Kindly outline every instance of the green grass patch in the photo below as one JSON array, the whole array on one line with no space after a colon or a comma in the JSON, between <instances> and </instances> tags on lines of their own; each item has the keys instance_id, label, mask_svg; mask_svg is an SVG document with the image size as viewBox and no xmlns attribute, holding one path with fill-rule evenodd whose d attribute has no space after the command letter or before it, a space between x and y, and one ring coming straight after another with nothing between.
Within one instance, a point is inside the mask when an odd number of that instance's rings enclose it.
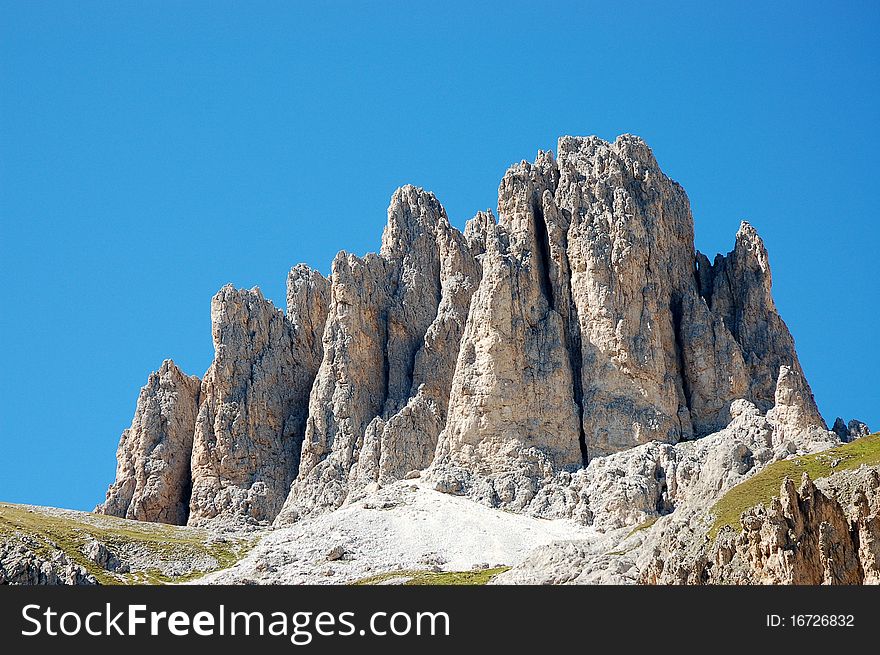
<instances>
[{"instance_id":1,"label":"green grass patch","mask_svg":"<svg viewBox=\"0 0 880 655\"><path fill-rule=\"evenodd\" d=\"M196 528L135 521L84 512L60 511L0 502L0 539L22 539L37 554L47 559L60 549L72 561L81 566L94 576L100 584L165 584L196 579L209 572L229 567L246 554L254 544L255 540L231 539L224 541L213 539L208 531ZM167 576L158 568L121 573L107 571L84 555L81 549L92 540L100 541L124 560L123 552L127 549L136 549L158 560L168 562L194 560L198 558L213 558L217 566L201 570L195 568L179 576Z\"/></svg>"},{"instance_id":2,"label":"green grass patch","mask_svg":"<svg viewBox=\"0 0 880 655\"><path fill-rule=\"evenodd\" d=\"M651 517L635 527L628 533L627 538L628 538L643 530L649 529L651 527L656 523L660 516L654 516L656 517Z\"/></svg>"},{"instance_id":3,"label":"green grass patch","mask_svg":"<svg viewBox=\"0 0 880 655\"><path fill-rule=\"evenodd\" d=\"M864 465L872 466L880 464L880 433L876 433L819 453L784 460L772 463L754 476L733 488L717 501L710 512L716 517L709 531L709 537L714 540L721 529L727 526L737 529L741 528L740 517L743 512L761 503L768 504L774 496L779 496L781 485L786 477L791 478L798 484L804 472L814 481L831 475L837 472L855 468Z\"/></svg>"},{"instance_id":4,"label":"green grass patch","mask_svg":"<svg viewBox=\"0 0 880 655\"><path fill-rule=\"evenodd\" d=\"M494 577L510 569L509 565L495 568L467 571L436 572L421 570L405 570L388 572L356 581L353 585L374 585L381 584L390 580L405 579L404 585L414 586L433 585L485 585Z\"/></svg>"}]
</instances>

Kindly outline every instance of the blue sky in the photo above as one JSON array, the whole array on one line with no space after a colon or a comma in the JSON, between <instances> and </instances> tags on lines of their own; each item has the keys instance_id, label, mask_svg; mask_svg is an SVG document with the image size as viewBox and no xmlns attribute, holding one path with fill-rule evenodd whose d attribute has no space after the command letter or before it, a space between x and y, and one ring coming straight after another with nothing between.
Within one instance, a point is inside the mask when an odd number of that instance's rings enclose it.
<instances>
[{"instance_id":1,"label":"blue sky","mask_svg":"<svg viewBox=\"0 0 880 655\"><path fill-rule=\"evenodd\" d=\"M698 248L711 255L730 250L740 219L752 221L769 246L777 305L795 336L801 360L826 419L857 416L880 429L880 350L877 346L878 161L880 108L880 5L875 2L555 2L445 3L143 2L1 2L0 7L0 393L0 500L89 509L99 502L113 476L118 435L130 423L139 389L164 358L171 357L188 373L203 375L212 357L209 300L222 285L257 286L282 307L286 271L304 261L326 272L339 248L360 254L377 249L389 198L396 187L410 182L435 192L458 227L478 210L495 206L497 186L508 164L554 147L559 135L636 133L646 139L666 172L685 186L693 205Z\"/></svg>"}]
</instances>

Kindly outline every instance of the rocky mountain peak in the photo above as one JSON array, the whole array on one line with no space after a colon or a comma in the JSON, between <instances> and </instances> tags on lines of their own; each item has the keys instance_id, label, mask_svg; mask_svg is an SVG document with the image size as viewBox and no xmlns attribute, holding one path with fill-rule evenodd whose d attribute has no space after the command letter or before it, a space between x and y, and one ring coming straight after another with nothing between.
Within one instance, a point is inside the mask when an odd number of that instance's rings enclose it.
<instances>
[{"instance_id":1,"label":"rocky mountain peak","mask_svg":"<svg viewBox=\"0 0 880 655\"><path fill-rule=\"evenodd\" d=\"M389 206L387 223L382 235L381 256L389 260L415 256L413 251L425 254L435 249L437 236L441 231L451 229L445 210L433 194L413 185L405 185L394 192Z\"/></svg>"},{"instance_id":2,"label":"rocky mountain peak","mask_svg":"<svg viewBox=\"0 0 880 655\"><path fill-rule=\"evenodd\" d=\"M186 376L171 359L165 359L157 372L150 374L146 385L141 389L131 427L124 431L117 452L116 480L108 491L105 502L97 507L96 511L129 519L176 524L186 523L189 513L190 462L195 424L200 398L200 383L199 378Z\"/></svg>"},{"instance_id":3,"label":"rocky mountain peak","mask_svg":"<svg viewBox=\"0 0 880 655\"><path fill-rule=\"evenodd\" d=\"M368 491L411 475L422 475L439 489L522 511L539 501L591 462L648 443L674 444L723 430L735 419L733 407L750 406L778 448L814 442L828 436L797 358L793 340L773 303L767 250L752 225L742 223L732 251L711 261L694 249L694 222L685 190L662 172L650 148L638 137L624 134L611 143L595 137L561 137L556 152L539 151L535 161L511 165L499 185L497 213L480 212L459 232L434 194L409 184L393 193L379 251L360 257L340 251L328 278L302 264L289 271L286 315L255 290L224 287L211 302L215 358L198 389L166 370L179 399L175 404L149 392L120 444L118 478L102 511L125 516L142 492L154 442L172 440L184 466L162 479L169 508L140 514L149 520L287 522L353 502ZM155 408L162 420L145 420L142 405Z\"/></svg>"}]
</instances>

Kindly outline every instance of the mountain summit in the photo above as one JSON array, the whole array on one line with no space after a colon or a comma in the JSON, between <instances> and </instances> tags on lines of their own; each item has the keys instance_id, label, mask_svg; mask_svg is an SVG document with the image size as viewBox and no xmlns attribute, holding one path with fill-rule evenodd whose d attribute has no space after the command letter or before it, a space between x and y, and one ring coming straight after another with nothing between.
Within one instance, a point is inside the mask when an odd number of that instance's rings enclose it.
<instances>
[{"instance_id":1,"label":"mountain summit","mask_svg":"<svg viewBox=\"0 0 880 655\"><path fill-rule=\"evenodd\" d=\"M724 430L742 416L759 417L767 424L767 452L795 452L838 442L821 418L795 352L794 341L773 302L768 254L754 227L743 222L731 252L711 261L695 249L693 219L685 190L661 171L650 148L636 136L622 135L611 144L596 137L562 137L556 149L510 167L500 184L496 219L491 211L479 213L459 232L433 193L408 185L393 193L379 253L359 257L340 251L327 278L301 264L289 271L286 314L264 299L259 290L221 289L210 304L215 360L200 382L166 361L142 389L132 424L119 441L117 476L98 512L120 517L177 524L286 524L342 506L393 481L419 475L440 491L469 496L491 506L530 512L575 513L568 498L591 462L646 444L678 444ZM594 506L585 520L603 522Z\"/></svg>"}]
</instances>

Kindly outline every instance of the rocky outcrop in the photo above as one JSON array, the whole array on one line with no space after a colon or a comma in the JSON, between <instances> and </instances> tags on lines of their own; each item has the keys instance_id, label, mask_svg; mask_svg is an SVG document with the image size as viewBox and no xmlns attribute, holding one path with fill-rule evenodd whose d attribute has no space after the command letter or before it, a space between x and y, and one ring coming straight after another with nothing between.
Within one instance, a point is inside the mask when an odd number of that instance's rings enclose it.
<instances>
[{"instance_id":1,"label":"rocky outcrop","mask_svg":"<svg viewBox=\"0 0 880 655\"><path fill-rule=\"evenodd\" d=\"M804 473L798 489L789 477L782 484L779 495L767 505L759 505L743 513L741 532L725 527L714 542L695 540L689 546L691 555L683 562L679 551L669 550L670 543L656 548L643 573L640 581L652 584L880 584L880 476L875 468L864 467L858 470L841 472L817 483L826 487L824 492ZM841 488L847 488L849 493L840 493Z\"/></svg>"},{"instance_id":2,"label":"rocky outcrop","mask_svg":"<svg viewBox=\"0 0 880 655\"><path fill-rule=\"evenodd\" d=\"M767 418L774 426L774 441L777 446L789 442L818 442L830 447L838 441L835 435L825 429L824 421L819 413L808 385L799 369L788 366L780 366L775 393L775 405L767 412Z\"/></svg>"},{"instance_id":3,"label":"rocky outcrop","mask_svg":"<svg viewBox=\"0 0 880 655\"><path fill-rule=\"evenodd\" d=\"M320 326L327 283L325 279L304 269L293 269L289 294L293 320L286 319L258 290L239 290L227 285L212 300L211 311L215 358L202 384L202 402L196 423L192 459L192 488L190 524L198 524L218 517L259 522L272 521L279 511L296 474L306 417L307 399L319 356L312 332Z\"/></svg>"},{"instance_id":4,"label":"rocky outcrop","mask_svg":"<svg viewBox=\"0 0 880 655\"><path fill-rule=\"evenodd\" d=\"M435 317L427 329L421 346L415 355L409 401L386 420L377 418L365 434L364 446L359 457L357 475L363 481L376 481L383 483L403 478L407 473L426 468L433 460L439 435L446 423L449 397L455 361L449 352L457 352L467 319L470 300L482 272L474 257L474 251L455 229L447 229L438 234L440 262L440 300Z\"/></svg>"},{"instance_id":5,"label":"rocky outcrop","mask_svg":"<svg viewBox=\"0 0 880 655\"><path fill-rule=\"evenodd\" d=\"M84 568L73 562L60 550L54 551L49 557L39 553L24 541L16 540L6 540L0 543L0 585L97 585L95 577L88 573Z\"/></svg>"},{"instance_id":6,"label":"rocky outcrop","mask_svg":"<svg viewBox=\"0 0 880 655\"><path fill-rule=\"evenodd\" d=\"M112 572L127 573L130 569L129 565L125 562L112 550L103 542L96 540L92 540L83 545L82 552L88 560L99 566L103 569Z\"/></svg>"},{"instance_id":7,"label":"rocky outcrop","mask_svg":"<svg viewBox=\"0 0 880 655\"><path fill-rule=\"evenodd\" d=\"M808 397L804 398L806 412L819 416L796 355L793 338L777 312L771 293L772 280L766 247L756 231L749 223L743 222L737 234L735 248L726 256L718 255L710 266L705 256L698 254L698 277L701 294L714 314L722 319L740 347L747 371L748 387L748 398L764 411L775 404L777 379L783 366L789 367L795 376L803 380L802 386Z\"/></svg>"},{"instance_id":8,"label":"rocky outcrop","mask_svg":"<svg viewBox=\"0 0 880 655\"><path fill-rule=\"evenodd\" d=\"M464 236L450 225L446 213L432 194L408 185L393 195L380 253L360 258L340 252L332 266L329 314L323 338L324 355L309 400L309 415L299 474L279 522L288 522L308 513L341 505L352 490L383 479L394 479L427 465L432 458L438 435L444 424L452 365L478 269Z\"/></svg>"},{"instance_id":9,"label":"rocky outcrop","mask_svg":"<svg viewBox=\"0 0 880 655\"><path fill-rule=\"evenodd\" d=\"M849 442L862 437L870 435L870 430L866 424L856 419L851 419L848 424L840 417L836 417L832 430L842 442Z\"/></svg>"},{"instance_id":10,"label":"rocky outcrop","mask_svg":"<svg viewBox=\"0 0 880 655\"><path fill-rule=\"evenodd\" d=\"M263 298L259 290L237 290L230 285L223 288L212 300L211 311L215 358L203 382L185 375L168 359L141 392L132 426L124 432L118 448L116 480L96 512L132 519L177 524L198 524L215 518L260 523L274 519L286 498L290 483L296 476L307 414L308 395L322 357L321 333L326 320L330 281L302 264L289 271L286 317Z\"/></svg>"},{"instance_id":11,"label":"rocky outcrop","mask_svg":"<svg viewBox=\"0 0 880 655\"><path fill-rule=\"evenodd\" d=\"M533 492L531 477L552 475L554 469L575 469L581 467L580 410L575 399L572 366L566 346L568 337L565 322L554 306L554 277L559 284L558 270L551 271L550 235L557 227L541 208L543 192L555 180L555 165L550 155L541 155L534 166L524 163L507 173L499 191L500 223L483 222L482 280L473 298L451 388L447 426L440 438L433 474L440 488L451 484L450 490L464 492L469 483L462 477L472 472L496 486L484 492L490 497L500 494L506 502L524 503Z\"/></svg>"},{"instance_id":12,"label":"rocky outcrop","mask_svg":"<svg viewBox=\"0 0 880 655\"><path fill-rule=\"evenodd\" d=\"M726 538L717 546L713 578L720 582L775 584L859 584L865 582L880 583L880 570L877 565L880 554L880 505L868 501L864 491L860 498L852 521L838 501L823 494L805 474L798 490L791 479L786 479L780 491L780 496L767 507L760 506L746 513L743 518L743 533L734 539ZM880 485L875 471L875 479L865 491L875 498ZM740 559L742 570L731 562L734 558Z\"/></svg>"},{"instance_id":13,"label":"rocky outcrop","mask_svg":"<svg viewBox=\"0 0 880 655\"><path fill-rule=\"evenodd\" d=\"M774 427L750 401L738 400L731 405L732 421L725 429L701 439L672 445L659 442L653 442L591 461L589 465L573 474L561 473L542 485L535 497L525 508L526 512L545 518L569 518L604 532L640 525L676 511L684 502L703 507L710 506L717 497L765 465L790 455L789 445L774 447Z\"/></svg>"},{"instance_id":14,"label":"rocky outcrop","mask_svg":"<svg viewBox=\"0 0 880 655\"><path fill-rule=\"evenodd\" d=\"M868 426L864 423L856 419L851 419L847 426L847 430L850 441L861 437L868 436L871 432Z\"/></svg>"},{"instance_id":15,"label":"rocky outcrop","mask_svg":"<svg viewBox=\"0 0 880 655\"><path fill-rule=\"evenodd\" d=\"M302 264L289 271L286 317L255 291L224 288L211 302L216 359L202 382L192 448L189 522L240 520L285 523L351 502L367 491L423 470L434 488L513 510L573 515L602 526L663 512L674 502L671 475L690 451L670 447L747 422L772 441L758 449L773 456L831 444L794 350L794 342L773 303L767 251L753 227L741 224L733 251L711 262L694 249L693 221L686 192L663 173L646 143L626 134L610 143L595 137L562 137L556 150L509 168L498 190L498 221L491 212L480 213L459 233L433 193L408 185L393 194L379 253L359 257L343 252L335 258L329 280ZM121 512L133 503L124 481L146 475L147 462L134 459L118 480ZM625 493L604 478L620 464L625 472ZM186 482L179 486L181 499L189 494Z\"/></svg>"},{"instance_id":16,"label":"rocky outcrop","mask_svg":"<svg viewBox=\"0 0 880 655\"><path fill-rule=\"evenodd\" d=\"M770 273L764 246L748 223L741 226L735 250L712 265L693 248L693 224L685 192L661 172L649 148L637 137L625 136L610 144L595 138L562 138L558 158L540 152L535 164L522 163L509 170L499 190L499 224L489 223L480 237L485 247L482 281L474 297L453 383L448 420L431 473L437 489L471 495L492 505L524 509L560 470L576 470L581 463L650 442L674 443L721 430L733 421L732 406L740 399L756 404L761 414L777 404L777 445L794 440L793 450L813 440L831 443L794 353L793 342L770 297ZM772 394L751 377L772 374ZM585 483L583 475L574 477L575 488ZM722 283L729 276L739 276L734 284Z\"/></svg>"},{"instance_id":17,"label":"rocky outcrop","mask_svg":"<svg viewBox=\"0 0 880 655\"><path fill-rule=\"evenodd\" d=\"M688 412L677 343L674 306L693 285L693 223L684 189L662 174L649 148L638 137L624 136L609 144L597 138L562 138L559 142L559 182L554 199L564 216L571 217L567 232L567 256L571 271L572 300L580 331L584 432L588 457L607 455L654 439L673 443L693 436L692 420Z\"/></svg>"},{"instance_id":18,"label":"rocky outcrop","mask_svg":"<svg viewBox=\"0 0 880 655\"><path fill-rule=\"evenodd\" d=\"M196 418L198 411L200 382L198 378L186 376L171 360L165 360L157 372L152 373L139 395L135 413L131 426L123 432L118 448L116 480L109 488L105 502L96 508L96 512L124 518L181 525L186 523L189 514L190 462Z\"/></svg>"}]
</instances>

